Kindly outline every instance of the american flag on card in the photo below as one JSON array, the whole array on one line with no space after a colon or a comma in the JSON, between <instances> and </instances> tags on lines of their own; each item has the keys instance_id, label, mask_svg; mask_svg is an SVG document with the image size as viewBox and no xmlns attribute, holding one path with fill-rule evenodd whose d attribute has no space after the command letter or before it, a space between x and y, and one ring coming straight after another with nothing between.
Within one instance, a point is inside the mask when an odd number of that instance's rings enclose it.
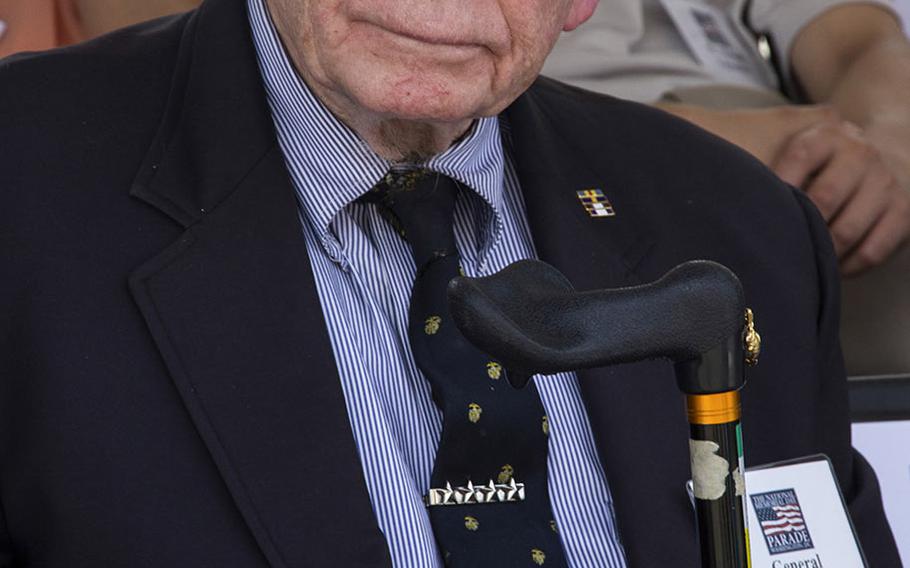
<instances>
[{"instance_id":1,"label":"american flag on card","mask_svg":"<svg viewBox=\"0 0 910 568\"><path fill-rule=\"evenodd\" d=\"M786 505L782 506L775 506L768 510L763 511L759 518L763 532L767 535L796 530L805 529L805 523L800 509L798 505Z\"/></svg>"},{"instance_id":2,"label":"american flag on card","mask_svg":"<svg viewBox=\"0 0 910 568\"><path fill-rule=\"evenodd\" d=\"M809 534L805 519L794 489L785 489L750 496L760 526L771 554L775 554L813 548L812 540Z\"/></svg>"}]
</instances>

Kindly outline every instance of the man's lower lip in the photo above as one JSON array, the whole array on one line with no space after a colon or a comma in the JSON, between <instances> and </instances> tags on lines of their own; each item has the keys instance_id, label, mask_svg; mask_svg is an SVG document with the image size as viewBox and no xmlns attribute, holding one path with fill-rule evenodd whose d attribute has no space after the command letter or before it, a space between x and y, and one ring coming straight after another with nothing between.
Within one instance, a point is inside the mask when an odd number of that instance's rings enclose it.
<instances>
[{"instance_id":1,"label":"man's lower lip","mask_svg":"<svg viewBox=\"0 0 910 568\"><path fill-rule=\"evenodd\" d=\"M464 43L448 43L440 41L418 37L398 32L391 32L394 34L407 39L424 44L442 47L455 48L470 48L477 47L476 45Z\"/></svg>"},{"instance_id":2,"label":"man's lower lip","mask_svg":"<svg viewBox=\"0 0 910 568\"><path fill-rule=\"evenodd\" d=\"M454 49L477 49L480 45L469 43L451 43L431 38L417 36L404 32L387 28L373 24L366 24L372 27L394 36L426 45Z\"/></svg>"}]
</instances>

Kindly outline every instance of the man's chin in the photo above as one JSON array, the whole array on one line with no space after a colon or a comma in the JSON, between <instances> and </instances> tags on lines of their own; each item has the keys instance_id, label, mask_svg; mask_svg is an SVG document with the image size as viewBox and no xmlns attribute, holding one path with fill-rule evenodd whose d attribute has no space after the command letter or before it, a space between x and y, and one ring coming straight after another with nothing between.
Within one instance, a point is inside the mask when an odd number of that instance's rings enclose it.
<instances>
[{"instance_id":1,"label":"man's chin","mask_svg":"<svg viewBox=\"0 0 910 568\"><path fill-rule=\"evenodd\" d=\"M492 113L487 109L485 98L469 92L447 90L443 92L436 90L419 91L411 88L405 93L392 91L382 96L374 96L359 100L362 108L370 111L377 117L384 120L394 119L404 121L435 123L457 123L472 120Z\"/></svg>"}]
</instances>

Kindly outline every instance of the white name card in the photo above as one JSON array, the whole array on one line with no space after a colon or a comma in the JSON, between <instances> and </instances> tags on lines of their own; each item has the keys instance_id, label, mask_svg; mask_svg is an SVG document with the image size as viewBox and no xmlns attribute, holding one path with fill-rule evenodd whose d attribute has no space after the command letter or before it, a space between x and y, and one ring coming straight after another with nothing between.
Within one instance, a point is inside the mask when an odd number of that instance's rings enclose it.
<instances>
[{"instance_id":1,"label":"white name card","mask_svg":"<svg viewBox=\"0 0 910 568\"><path fill-rule=\"evenodd\" d=\"M867 566L828 458L822 454L793 460L774 463L747 469L745 477L747 521L748 525L751 568L863 568ZM690 500L695 500L690 480L686 485Z\"/></svg>"},{"instance_id":2,"label":"white name card","mask_svg":"<svg viewBox=\"0 0 910 568\"><path fill-rule=\"evenodd\" d=\"M862 568L866 566L862 553L830 463L826 456L819 455L797 460L753 468L746 471L746 503L749 531L750 550L753 568Z\"/></svg>"}]
</instances>

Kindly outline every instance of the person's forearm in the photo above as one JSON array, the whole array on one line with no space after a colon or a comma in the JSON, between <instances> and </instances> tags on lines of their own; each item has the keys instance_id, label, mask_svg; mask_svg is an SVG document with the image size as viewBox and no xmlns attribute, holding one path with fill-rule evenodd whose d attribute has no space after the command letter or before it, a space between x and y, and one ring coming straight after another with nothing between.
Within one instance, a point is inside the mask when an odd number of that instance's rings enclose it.
<instances>
[{"instance_id":1,"label":"person's forearm","mask_svg":"<svg viewBox=\"0 0 910 568\"><path fill-rule=\"evenodd\" d=\"M841 111L842 115L863 127L868 138L892 165L905 187L910 188L910 44L906 40L885 42L858 59L831 94L830 103Z\"/></svg>"},{"instance_id":2,"label":"person's forearm","mask_svg":"<svg viewBox=\"0 0 910 568\"><path fill-rule=\"evenodd\" d=\"M831 10L807 26L795 41L791 55L794 74L812 101L831 104L847 119L863 127L869 139L893 165L906 184L910 184L910 70L910 42L902 32L897 22L886 10L870 5L850 5Z\"/></svg>"},{"instance_id":3,"label":"person's forearm","mask_svg":"<svg viewBox=\"0 0 910 568\"><path fill-rule=\"evenodd\" d=\"M653 105L659 108L695 124L702 128L743 148L767 165L771 165L787 141L795 134L815 124L836 118L836 113L828 107L820 106L783 106L758 109L716 110L693 105L660 102Z\"/></svg>"}]
</instances>

